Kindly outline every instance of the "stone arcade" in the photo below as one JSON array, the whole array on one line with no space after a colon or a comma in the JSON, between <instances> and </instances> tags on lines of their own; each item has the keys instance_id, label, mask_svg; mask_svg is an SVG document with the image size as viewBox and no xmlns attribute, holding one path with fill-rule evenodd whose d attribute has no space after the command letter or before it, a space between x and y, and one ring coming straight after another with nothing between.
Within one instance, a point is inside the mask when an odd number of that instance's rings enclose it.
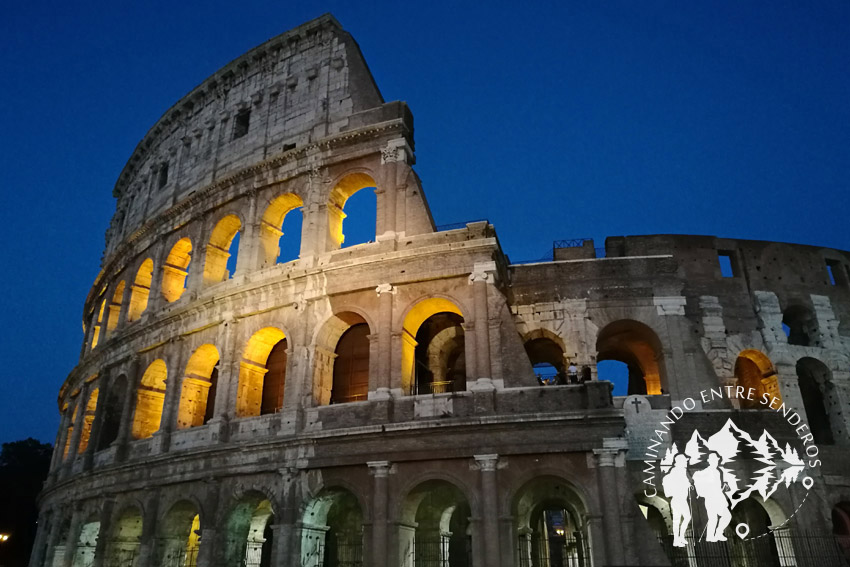
<instances>
[{"instance_id":1,"label":"stone arcade","mask_svg":"<svg viewBox=\"0 0 850 567\"><path fill-rule=\"evenodd\" d=\"M845 453L850 405L850 254L838 250L697 236L608 237L603 258L589 242L556 247L552 262L510 264L487 221L437 230L415 171L412 113L403 102L384 102L355 42L331 16L323 16L271 40L228 64L170 108L138 144L114 187L117 204L99 274L83 307L85 335L79 362L58 393L61 422L50 476L44 491L31 567L441 566L511 567L664 564L667 560L656 541L669 537L669 508L641 494L641 466L627 449L640 443L640 416L661 413L705 388L740 385L781 398L804 414L822 451L823 467L809 504L784 531L850 534L850 467ZM376 199L375 233L371 241L352 246L345 239L347 201L360 192ZM611 382L598 379L596 362L615 360L627 367L633 406L611 396ZM726 403L691 412L707 422L734 414L759 421L775 412ZM780 525L793 510L782 501L769 507L754 500L744 510L767 525ZM572 362L591 380L565 385L540 385L536 373L545 366L562 375ZM776 566L801 564L802 548L777 541ZM297 258L282 257L281 242L301 242ZM300 231L284 230L298 216Z\"/></svg>"}]
</instances>

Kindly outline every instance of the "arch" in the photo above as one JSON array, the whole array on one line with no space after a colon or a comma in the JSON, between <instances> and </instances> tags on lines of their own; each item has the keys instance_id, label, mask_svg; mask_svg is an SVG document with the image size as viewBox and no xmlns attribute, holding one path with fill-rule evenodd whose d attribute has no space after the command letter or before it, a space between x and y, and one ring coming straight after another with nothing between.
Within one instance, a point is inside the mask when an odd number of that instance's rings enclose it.
<instances>
[{"instance_id":1,"label":"arch","mask_svg":"<svg viewBox=\"0 0 850 567\"><path fill-rule=\"evenodd\" d=\"M121 280L117 285L113 294L109 307L109 312L107 322L107 332L110 333L116 329L119 322L125 287L125 281Z\"/></svg>"},{"instance_id":2,"label":"arch","mask_svg":"<svg viewBox=\"0 0 850 567\"><path fill-rule=\"evenodd\" d=\"M301 565L322 565L326 567L359 566L363 565L363 511L355 495L348 490L340 487L330 487L322 490L306 507L302 516L301 527Z\"/></svg>"},{"instance_id":3,"label":"arch","mask_svg":"<svg viewBox=\"0 0 850 567\"><path fill-rule=\"evenodd\" d=\"M286 367L286 354L287 344L284 332L277 327L266 327L254 333L246 344L240 366L236 413L238 417L257 416L267 413L273 413L282 407Z\"/></svg>"},{"instance_id":4,"label":"arch","mask_svg":"<svg viewBox=\"0 0 850 567\"><path fill-rule=\"evenodd\" d=\"M106 309L106 299L102 299L95 324L93 328L92 344L91 349L94 349L99 343L101 329L103 322L104 313Z\"/></svg>"},{"instance_id":5,"label":"arch","mask_svg":"<svg viewBox=\"0 0 850 567\"><path fill-rule=\"evenodd\" d=\"M512 505L517 541L517 564L552 567L566 563L580 565L589 563L590 551L587 529L587 513L580 496L568 482L558 476L538 476L526 482L515 494Z\"/></svg>"},{"instance_id":6,"label":"arch","mask_svg":"<svg viewBox=\"0 0 850 567\"><path fill-rule=\"evenodd\" d=\"M187 236L178 240L173 246L167 257L162 269L163 269L161 288L162 296L169 302L173 302L179 299L185 291L189 265L191 261L192 246L191 241Z\"/></svg>"},{"instance_id":7,"label":"arch","mask_svg":"<svg viewBox=\"0 0 850 567\"><path fill-rule=\"evenodd\" d=\"M92 514L86 519L81 528L76 543L73 560L72 567L90 567L93 565L95 558L96 545L100 530L100 523L96 515Z\"/></svg>"},{"instance_id":8,"label":"arch","mask_svg":"<svg viewBox=\"0 0 850 567\"><path fill-rule=\"evenodd\" d=\"M339 249L345 240L343 229L343 220L347 217L343 211L346 203L351 196L362 189L377 186L372 176L364 172L352 172L340 178L331 190L328 201L328 224L330 249Z\"/></svg>"},{"instance_id":9,"label":"arch","mask_svg":"<svg viewBox=\"0 0 850 567\"><path fill-rule=\"evenodd\" d=\"M531 364L539 380L546 378L554 372L554 376L557 383L562 384L566 384L566 373L563 343L555 340L550 336L541 332L540 336L524 340L524 348ZM547 366L552 368L546 373Z\"/></svg>"},{"instance_id":10,"label":"arch","mask_svg":"<svg viewBox=\"0 0 850 567\"><path fill-rule=\"evenodd\" d=\"M112 381L105 399L104 404L103 419L98 439L98 444L95 450L102 450L107 448L112 442L116 441L122 419L124 400L126 396L127 388L127 377L123 374L118 376Z\"/></svg>"},{"instance_id":11,"label":"arch","mask_svg":"<svg viewBox=\"0 0 850 567\"><path fill-rule=\"evenodd\" d=\"M464 320L461 310L454 301L444 297L435 296L420 300L412 305L405 315L402 326L402 387L405 392L414 393L433 393L430 384L434 382L423 381L424 389L420 392L417 387L417 361L422 362L422 352L427 359L428 343L433 339L435 334L429 333L429 329L425 328L422 337L417 337L424 323L432 317L439 314L453 314L459 318L450 319L447 315L441 325L438 320L436 331L451 327L460 327L460 332L456 332L456 346L465 348L462 325ZM452 381L452 388L465 389L465 364L464 372ZM426 340L422 347L418 347L420 339ZM429 370L427 362L424 369L433 374L433 370ZM463 383L461 388L460 376L462 376ZM448 375L448 367L444 373Z\"/></svg>"},{"instance_id":12,"label":"arch","mask_svg":"<svg viewBox=\"0 0 850 567\"><path fill-rule=\"evenodd\" d=\"M832 509L831 515L832 525L832 532L843 553L845 559L850 559L850 502L842 501L836 504Z\"/></svg>"},{"instance_id":13,"label":"arch","mask_svg":"<svg viewBox=\"0 0 850 567\"><path fill-rule=\"evenodd\" d=\"M228 260L235 251L231 249L231 245L242 228L242 221L234 214L229 214L219 220L213 229L206 247L206 254L204 270L204 284L210 284L224 281L233 275L227 269Z\"/></svg>"},{"instance_id":14,"label":"arch","mask_svg":"<svg viewBox=\"0 0 850 567\"><path fill-rule=\"evenodd\" d=\"M211 344L204 344L197 348L188 361L182 383L178 414L177 428L181 429L203 425L207 419L210 400L214 404L220 356L216 347Z\"/></svg>"},{"instance_id":15,"label":"arch","mask_svg":"<svg viewBox=\"0 0 850 567\"><path fill-rule=\"evenodd\" d=\"M195 503L188 500L181 500L172 505L159 524L155 564L184 567L196 567L200 540L201 520L199 510Z\"/></svg>"},{"instance_id":16,"label":"arch","mask_svg":"<svg viewBox=\"0 0 850 567\"><path fill-rule=\"evenodd\" d=\"M785 522L785 516L775 503L770 512L765 505L766 501L756 497L749 497L735 504L731 511L732 519L724 534L730 542L732 549L730 555L732 567L750 567L756 558L758 567L778 567L797 564L794 560L794 547L792 542L783 537L788 533L788 528L774 529ZM735 527L741 523L746 524L752 534L767 534L763 537L742 539L735 536Z\"/></svg>"},{"instance_id":17,"label":"arch","mask_svg":"<svg viewBox=\"0 0 850 567\"><path fill-rule=\"evenodd\" d=\"M83 417L82 427L78 447L78 454L82 454L88 447L90 439L92 427L94 421L99 395L99 388L94 388L91 392L85 407L85 411Z\"/></svg>"},{"instance_id":18,"label":"arch","mask_svg":"<svg viewBox=\"0 0 850 567\"><path fill-rule=\"evenodd\" d=\"M370 324L361 313L353 311L341 311L330 317L318 331L315 340L315 350L313 396L318 405L366 400L368 394L369 360L369 334ZM341 346L342 338L352 329L356 329Z\"/></svg>"},{"instance_id":19,"label":"arch","mask_svg":"<svg viewBox=\"0 0 850 567\"><path fill-rule=\"evenodd\" d=\"M157 359L148 366L143 375L138 389L132 433L134 438L139 439L151 437L160 427L166 388L167 368L165 362L161 359Z\"/></svg>"},{"instance_id":20,"label":"arch","mask_svg":"<svg viewBox=\"0 0 850 567\"><path fill-rule=\"evenodd\" d=\"M615 360L628 365L629 376L628 395L636 394L643 395L657 395L667 392L666 377L662 373L663 350L657 334L646 324L634 320L624 319L607 324L598 334L596 347L597 351L597 361Z\"/></svg>"},{"instance_id":21,"label":"arch","mask_svg":"<svg viewBox=\"0 0 850 567\"><path fill-rule=\"evenodd\" d=\"M279 263L281 251L280 240L284 236L283 225L289 213L303 206L303 201L299 196L293 193L283 193L270 201L262 217L260 225L260 239L264 256L263 265L267 266Z\"/></svg>"},{"instance_id":22,"label":"arch","mask_svg":"<svg viewBox=\"0 0 850 567\"><path fill-rule=\"evenodd\" d=\"M407 494L402 504L399 526L399 553L402 565L438 565L446 567L466 567L472 564L472 532L470 523L471 513L470 503L463 492L455 485L445 480L434 479L420 483Z\"/></svg>"},{"instance_id":23,"label":"arch","mask_svg":"<svg viewBox=\"0 0 850 567\"><path fill-rule=\"evenodd\" d=\"M123 567L135 567L139 553L144 524L141 509L133 503L120 510L116 517L106 551L107 555L106 565L115 565Z\"/></svg>"},{"instance_id":24,"label":"arch","mask_svg":"<svg viewBox=\"0 0 850 567\"><path fill-rule=\"evenodd\" d=\"M271 562L271 551L274 545L271 527L274 521L274 511L271 501L261 492L252 490L243 495L233 507L227 517L224 536L225 542L225 564L230 565L242 564L246 567L268 567Z\"/></svg>"},{"instance_id":25,"label":"arch","mask_svg":"<svg viewBox=\"0 0 850 567\"><path fill-rule=\"evenodd\" d=\"M753 389L755 393L753 396L745 395L745 398L753 397L753 399L738 399L742 409L757 409L765 407L761 404L762 396L766 394L779 400L776 405L781 404L782 398L775 368L769 357L760 351L753 349L748 349L740 352L734 365L734 374L737 380L737 385L745 388L745 392L749 392L749 389Z\"/></svg>"},{"instance_id":26,"label":"arch","mask_svg":"<svg viewBox=\"0 0 850 567\"><path fill-rule=\"evenodd\" d=\"M147 308L149 299L154 263L150 257L143 261L138 270L132 285L128 310L127 321L132 322L138 320Z\"/></svg>"},{"instance_id":27,"label":"arch","mask_svg":"<svg viewBox=\"0 0 850 567\"><path fill-rule=\"evenodd\" d=\"M806 346L817 346L819 336L817 320L812 310L807 306L800 303L795 303L787 307L783 312L782 326L786 334L789 345Z\"/></svg>"},{"instance_id":28,"label":"arch","mask_svg":"<svg viewBox=\"0 0 850 567\"><path fill-rule=\"evenodd\" d=\"M836 437L836 432L842 431L840 403L837 399L830 369L822 362L810 356L799 359L796 365L796 373L809 428L816 444L834 444Z\"/></svg>"}]
</instances>

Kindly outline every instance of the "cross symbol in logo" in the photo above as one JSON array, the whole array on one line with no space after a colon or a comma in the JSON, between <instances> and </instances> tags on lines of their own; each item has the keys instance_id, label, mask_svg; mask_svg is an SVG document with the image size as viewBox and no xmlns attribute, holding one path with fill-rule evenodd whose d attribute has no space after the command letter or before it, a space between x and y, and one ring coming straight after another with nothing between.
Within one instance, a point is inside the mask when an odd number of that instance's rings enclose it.
<instances>
[{"instance_id":1,"label":"cross symbol in logo","mask_svg":"<svg viewBox=\"0 0 850 567\"><path fill-rule=\"evenodd\" d=\"M639 413L639 408L642 404L642 401L638 398L634 398L631 403L635 408L636 409L636 413Z\"/></svg>"}]
</instances>

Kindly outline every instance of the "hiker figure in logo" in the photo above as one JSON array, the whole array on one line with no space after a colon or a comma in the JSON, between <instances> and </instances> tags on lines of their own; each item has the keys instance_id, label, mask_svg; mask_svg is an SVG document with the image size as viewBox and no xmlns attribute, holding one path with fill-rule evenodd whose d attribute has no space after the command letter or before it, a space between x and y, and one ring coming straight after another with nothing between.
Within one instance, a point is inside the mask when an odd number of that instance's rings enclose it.
<instances>
[{"instance_id":1,"label":"hiker figure in logo","mask_svg":"<svg viewBox=\"0 0 850 567\"><path fill-rule=\"evenodd\" d=\"M691 481L688 476L687 471L688 457L684 454L677 454L672 467L662 480L662 486L665 494L670 500L670 504L673 521L673 546L678 547L685 547L687 544L685 536L691 517L689 498L689 492L691 488Z\"/></svg>"},{"instance_id":2,"label":"hiker figure in logo","mask_svg":"<svg viewBox=\"0 0 850 567\"><path fill-rule=\"evenodd\" d=\"M723 473L719 466L719 455L715 452L710 452L707 457L708 467L693 474L693 480L694 487L698 496L704 499L704 504L707 517L706 536L706 541L713 542L726 541L723 532L730 522L732 518L726 492L728 485L724 479Z\"/></svg>"}]
</instances>

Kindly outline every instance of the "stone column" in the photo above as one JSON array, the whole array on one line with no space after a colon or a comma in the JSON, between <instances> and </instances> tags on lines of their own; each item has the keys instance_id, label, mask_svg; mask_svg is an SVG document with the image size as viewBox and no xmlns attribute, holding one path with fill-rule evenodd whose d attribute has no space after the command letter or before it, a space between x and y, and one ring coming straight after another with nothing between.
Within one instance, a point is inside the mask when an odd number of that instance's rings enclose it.
<instances>
[{"instance_id":1,"label":"stone column","mask_svg":"<svg viewBox=\"0 0 850 567\"><path fill-rule=\"evenodd\" d=\"M228 425L231 418L235 413L235 399L230 398L231 386L234 381L238 383L238 365L234 367L232 350L234 342L234 336L238 331L238 321L231 316L227 316L218 326L216 344L220 350L219 370L218 374L215 399L207 402L214 404L213 411L213 418L208 422L211 428L213 440L217 440L223 442L227 441L229 432Z\"/></svg>"},{"instance_id":2,"label":"stone column","mask_svg":"<svg viewBox=\"0 0 850 567\"><path fill-rule=\"evenodd\" d=\"M127 377L125 394L122 403L121 415L119 423L119 429L113 444L116 448L116 460L120 462L126 457L127 447L132 431L132 424L134 416L134 402L140 382L142 373L140 360L138 356L134 356L131 362Z\"/></svg>"},{"instance_id":3,"label":"stone column","mask_svg":"<svg viewBox=\"0 0 850 567\"><path fill-rule=\"evenodd\" d=\"M277 523L273 526L274 534L274 546L272 550L271 565L276 566L301 565L300 544L298 540L298 503L296 499L296 485L298 470L291 468L283 468L278 471L281 476L280 503L281 510L275 516Z\"/></svg>"},{"instance_id":4,"label":"stone column","mask_svg":"<svg viewBox=\"0 0 850 567\"><path fill-rule=\"evenodd\" d=\"M491 370L488 301L487 302L488 284L493 281L491 273L495 268L495 262L476 263L472 273L469 277L469 282L473 287L473 296L475 327L476 364L477 378L491 378Z\"/></svg>"},{"instance_id":5,"label":"stone column","mask_svg":"<svg viewBox=\"0 0 850 567\"><path fill-rule=\"evenodd\" d=\"M42 509L39 514L37 522L37 531L29 561L29 567L41 567L44 561L45 544L49 541L49 537L54 521L55 514L46 509Z\"/></svg>"},{"instance_id":6,"label":"stone column","mask_svg":"<svg viewBox=\"0 0 850 567\"><path fill-rule=\"evenodd\" d=\"M163 244L161 248L154 258L154 264L150 289L147 307L142 316L147 316L152 313L157 313L167 302L163 296L162 291L162 282L164 274L164 266L171 249L167 249ZM190 267L192 257L190 252Z\"/></svg>"},{"instance_id":7,"label":"stone column","mask_svg":"<svg viewBox=\"0 0 850 567\"><path fill-rule=\"evenodd\" d=\"M181 394L184 375L183 367L185 342L182 338L178 337L171 340L171 351L167 356L167 367L166 390L159 430L154 434L154 438L158 438L159 442L155 444L154 453L167 452L170 445L170 438L172 433L176 428L177 413Z\"/></svg>"},{"instance_id":8,"label":"stone column","mask_svg":"<svg viewBox=\"0 0 850 567\"><path fill-rule=\"evenodd\" d=\"M221 563L216 559L217 552L222 547L219 543L218 528L211 520L216 517L221 488L219 481L212 481L208 483L206 503L208 511L201 526L199 547L197 559L197 567L214 567ZM225 532L224 536L226 539L227 535Z\"/></svg>"},{"instance_id":9,"label":"stone column","mask_svg":"<svg viewBox=\"0 0 850 567\"><path fill-rule=\"evenodd\" d=\"M142 530L138 554L136 560L135 567L156 567L157 540L156 535L158 529L157 522L159 503L159 496L157 491L149 495L145 503Z\"/></svg>"},{"instance_id":10,"label":"stone column","mask_svg":"<svg viewBox=\"0 0 850 567\"><path fill-rule=\"evenodd\" d=\"M370 553L373 567L387 567L388 543L388 476L393 472L390 461L373 461L367 463L373 478L372 540Z\"/></svg>"},{"instance_id":11,"label":"stone column","mask_svg":"<svg viewBox=\"0 0 850 567\"><path fill-rule=\"evenodd\" d=\"M621 527L619 477L617 469L622 469L625 465L624 451L626 447L624 441L620 439L604 439L602 448L593 450L596 460L598 491L601 501L604 531L606 542L606 560L608 564L617 565L624 565L626 561L623 547L624 543Z\"/></svg>"},{"instance_id":12,"label":"stone column","mask_svg":"<svg viewBox=\"0 0 850 567\"><path fill-rule=\"evenodd\" d=\"M378 375L375 384L375 393L380 397L389 397L391 367L392 363L392 332L393 298L396 289L389 283L384 283L377 286L376 291L379 297L379 312L377 324L378 346Z\"/></svg>"},{"instance_id":13,"label":"stone column","mask_svg":"<svg viewBox=\"0 0 850 567\"><path fill-rule=\"evenodd\" d=\"M62 560L62 567L72 567L82 525L84 520L82 510L76 506L73 510L64 553Z\"/></svg>"},{"instance_id":14,"label":"stone column","mask_svg":"<svg viewBox=\"0 0 850 567\"><path fill-rule=\"evenodd\" d=\"M53 511L47 539L47 543L44 555L39 562L35 562L36 558L32 557L30 563L30 567L51 567L55 562L54 557L59 540L62 535L62 530L63 520L68 511L63 508L58 508Z\"/></svg>"},{"instance_id":15,"label":"stone column","mask_svg":"<svg viewBox=\"0 0 850 567\"><path fill-rule=\"evenodd\" d=\"M125 280L125 284L121 299L121 302L118 321L113 333L117 334L119 332L125 327L130 308L129 301L133 286L133 280L129 278L135 277L135 274L129 274L127 280Z\"/></svg>"},{"instance_id":16,"label":"stone column","mask_svg":"<svg viewBox=\"0 0 850 567\"><path fill-rule=\"evenodd\" d=\"M106 557L108 550L110 537L112 530L112 517L114 508L115 500L111 498L108 498L104 501L99 520L100 524L95 549L95 556L91 567L112 567L106 561Z\"/></svg>"},{"instance_id":17,"label":"stone column","mask_svg":"<svg viewBox=\"0 0 850 567\"><path fill-rule=\"evenodd\" d=\"M100 384L99 388L98 399L95 410L95 413L90 430L88 446L84 452L84 459L83 470L91 470L93 463L94 453L97 451L105 414L105 407L109 398L110 382L110 371L104 370L98 380Z\"/></svg>"},{"instance_id":18,"label":"stone column","mask_svg":"<svg viewBox=\"0 0 850 567\"><path fill-rule=\"evenodd\" d=\"M51 474L61 465L64 456L63 454L66 441L68 428L70 424L71 417L73 413L72 405L69 401L68 406L62 414L59 430L57 434L56 443L52 456L50 468Z\"/></svg>"},{"instance_id":19,"label":"stone column","mask_svg":"<svg viewBox=\"0 0 850 567\"><path fill-rule=\"evenodd\" d=\"M248 194L249 202L248 213L244 216L245 225L241 228L241 233L238 252L237 263L234 273L240 275L253 271L259 268L263 264L260 252L262 245L260 241L260 228L259 219L256 218L257 200L257 192L255 188Z\"/></svg>"},{"instance_id":20,"label":"stone column","mask_svg":"<svg viewBox=\"0 0 850 567\"><path fill-rule=\"evenodd\" d=\"M500 567L501 561L499 546L498 509L497 467L500 455L494 454L473 455L480 473L482 527L483 543L480 547L483 553L483 560L480 564L489 567Z\"/></svg>"},{"instance_id":21,"label":"stone column","mask_svg":"<svg viewBox=\"0 0 850 567\"><path fill-rule=\"evenodd\" d=\"M77 455L83 424L88 399L91 389L91 384L87 383L82 388L78 396L76 410L77 415L73 425L73 431L71 437L70 444L66 461L70 468Z\"/></svg>"}]
</instances>

